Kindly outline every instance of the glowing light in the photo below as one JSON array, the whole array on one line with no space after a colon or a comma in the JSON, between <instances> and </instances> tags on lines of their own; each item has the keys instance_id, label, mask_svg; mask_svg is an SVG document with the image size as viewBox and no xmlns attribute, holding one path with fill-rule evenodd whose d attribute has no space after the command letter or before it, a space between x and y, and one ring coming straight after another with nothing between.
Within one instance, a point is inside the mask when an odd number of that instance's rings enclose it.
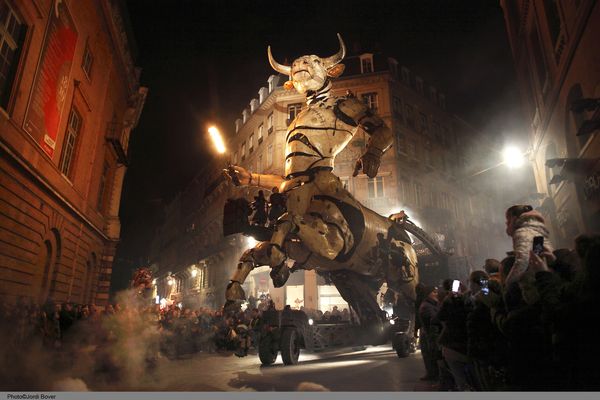
<instances>
[{"instance_id":1,"label":"glowing light","mask_svg":"<svg viewBox=\"0 0 600 400\"><path fill-rule=\"evenodd\" d=\"M523 165L525 160L524 153L517 148L513 146L507 146L503 151L503 163L507 165L511 169L517 168Z\"/></svg>"},{"instance_id":2,"label":"glowing light","mask_svg":"<svg viewBox=\"0 0 600 400\"><path fill-rule=\"evenodd\" d=\"M160 307L161 309L166 307L167 303L167 300L164 298L163 297L160 301Z\"/></svg>"},{"instance_id":3,"label":"glowing light","mask_svg":"<svg viewBox=\"0 0 600 400\"><path fill-rule=\"evenodd\" d=\"M160 304L160 297L158 294L155 299L155 304Z\"/></svg>"},{"instance_id":4,"label":"glowing light","mask_svg":"<svg viewBox=\"0 0 600 400\"><path fill-rule=\"evenodd\" d=\"M258 241L251 236L248 236L246 240L249 247L251 248L255 247L258 242Z\"/></svg>"},{"instance_id":5,"label":"glowing light","mask_svg":"<svg viewBox=\"0 0 600 400\"><path fill-rule=\"evenodd\" d=\"M156 278L152 280L152 285L156 285L157 281Z\"/></svg>"},{"instance_id":6,"label":"glowing light","mask_svg":"<svg viewBox=\"0 0 600 400\"><path fill-rule=\"evenodd\" d=\"M311 318L308 319L308 324L312 326L314 324L314 320Z\"/></svg>"},{"instance_id":7,"label":"glowing light","mask_svg":"<svg viewBox=\"0 0 600 400\"><path fill-rule=\"evenodd\" d=\"M174 284L174 280L171 278L169 278L168 281L167 280L168 285L172 286Z\"/></svg>"},{"instance_id":8,"label":"glowing light","mask_svg":"<svg viewBox=\"0 0 600 400\"><path fill-rule=\"evenodd\" d=\"M196 277L198 272L197 269L193 268L191 271L191 275L194 279Z\"/></svg>"},{"instance_id":9,"label":"glowing light","mask_svg":"<svg viewBox=\"0 0 600 400\"><path fill-rule=\"evenodd\" d=\"M391 325L394 325L395 324L395 320L394 319L390 319L389 321Z\"/></svg>"},{"instance_id":10,"label":"glowing light","mask_svg":"<svg viewBox=\"0 0 600 400\"><path fill-rule=\"evenodd\" d=\"M216 149L219 154L223 154L226 152L226 148L222 137L219 131L215 126L208 127L208 131L210 135L214 145Z\"/></svg>"},{"instance_id":11,"label":"glowing light","mask_svg":"<svg viewBox=\"0 0 600 400\"><path fill-rule=\"evenodd\" d=\"M177 304L177 307L181 309L183 308L183 306L181 302Z\"/></svg>"}]
</instances>

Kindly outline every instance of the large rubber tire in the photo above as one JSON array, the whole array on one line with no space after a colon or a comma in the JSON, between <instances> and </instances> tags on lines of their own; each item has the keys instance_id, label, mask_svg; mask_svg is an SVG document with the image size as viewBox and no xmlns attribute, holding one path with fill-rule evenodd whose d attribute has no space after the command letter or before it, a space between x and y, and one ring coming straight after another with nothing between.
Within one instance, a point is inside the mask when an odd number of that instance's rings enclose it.
<instances>
[{"instance_id":1,"label":"large rubber tire","mask_svg":"<svg viewBox=\"0 0 600 400\"><path fill-rule=\"evenodd\" d=\"M281 341L281 354L284 365L294 365L298 363L299 356L300 352L300 343L298 334L295 328L285 328L283 331Z\"/></svg>"},{"instance_id":2,"label":"large rubber tire","mask_svg":"<svg viewBox=\"0 0 600 400\"><path fill-rule=\"evenodd\" d=\"M277 351L273 349L271 338L263 338L260 342L258 348L258 352L259 358L263 366L264 365L272 365L275 361L277 357Z\"/></svg>"},{"instance_id":3,"label":"large rubber tire","mask_svg":"<svg viewBox=\"0 0 600 400\"><path fill-rule=\"evenodd\" d=\"M405 358L409 356L410 352L410 346L409 341L405 338L403 338L395 347L397 355L400 358Z\"/></svg>"}]
</instances>

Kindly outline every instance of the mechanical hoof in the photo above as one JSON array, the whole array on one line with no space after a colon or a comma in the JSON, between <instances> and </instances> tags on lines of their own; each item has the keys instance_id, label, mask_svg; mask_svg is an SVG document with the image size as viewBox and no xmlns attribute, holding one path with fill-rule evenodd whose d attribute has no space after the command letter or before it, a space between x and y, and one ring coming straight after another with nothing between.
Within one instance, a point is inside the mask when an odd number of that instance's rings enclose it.
<instances>
[{"instance_id":1,"label":"mechanical hoof","mask_svg":"<svg viewBox=\"0 0 600 400\"><path fill-rule=\"evenodd\" d=\"M270 257L270 266L274 269L276 269L280 267L286 261L287 257L285 253L281 248L280 246L273 244L271 244L269 257Z\"/></svg>"},{"instance_id":2,"label":"mechanical hoof","mask_svg":"<svg viewBox=\"0 0 600 400\"><path fill-rule=\"evenodd\" d=\"M227 303L238 301L242 301L246 299L245 293L239 282L235 281L231 281L228 285L226 289L225 298L226 296Z\"/></svg>"},{"instance_id":3,"label":"mechanical hoof","mask_svg":"<svg viewBox=\"0 0 600 400\"><path fill-rule=\"evenodd\" d=\"M281 265L271 270L270 275L272 279L274 287L278 288L284 286L288 279L290 275L290 270L285 264L281 264Z\"/></svg>"}]
</instances>

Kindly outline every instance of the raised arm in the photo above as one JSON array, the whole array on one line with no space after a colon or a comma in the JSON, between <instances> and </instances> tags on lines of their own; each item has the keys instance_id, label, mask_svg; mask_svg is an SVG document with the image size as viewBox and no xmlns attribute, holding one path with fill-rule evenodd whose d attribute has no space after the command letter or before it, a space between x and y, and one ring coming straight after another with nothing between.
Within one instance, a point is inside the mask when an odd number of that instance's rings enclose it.
<instances>
[{"instance_id":1,"label":"raised arm","mask_svg":"<svg viewBox=\"0 0 600 400\"><path fill-rule=\"evenodd\" d=\"M337 116L345 122L355 126L359 126L370 135L365 153L357 160L353 176L357 176L361 169L369 177L374 178L377 174L383 153L389 149L393 143L393 134L390 128L386 126L383 120L377 115L365 104L354 96L350 96L341 100L336 104L335 111Z\"/></svg>"},{"instance_id":2,"label":"raised arm","mask_svg":"<svg viewBox=\"0 0 600 400\"><path fill-rule=\"evenodd\" d=\"M279 188L284 181L283 177L278 175L262 174L253 173L240 166L230 166L229 168L224 170L224 173L234 184L238 185L233 176L237 177L240 186L253 186L271 190L274 186Z\"/></svg>"}]
</instances>

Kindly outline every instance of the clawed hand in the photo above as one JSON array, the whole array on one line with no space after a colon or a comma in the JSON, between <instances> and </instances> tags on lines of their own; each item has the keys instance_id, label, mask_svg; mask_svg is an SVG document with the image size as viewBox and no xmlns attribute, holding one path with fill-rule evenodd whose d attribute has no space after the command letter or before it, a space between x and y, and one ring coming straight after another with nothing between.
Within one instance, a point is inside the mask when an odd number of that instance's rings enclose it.
<instances>
[{"instance_id":1,"label":"clawed hand","mask_svg":"<svg viewBox=\"0 0 600 400\"><path fill-rule=\"evenodd\" d=\"M236 186L245 185L249 185L252 179L251 172L242 167L230 165L228 168L223 170L224 175L232 181Z\"/></svg>"},{"instance_id":2,"label":"clawed hand","mask_svg":"<svg viewBox=\"0 0 600 400\"><path fill-rule=\"evenodd\" d=\"M376 177L381 162L380 157L368 151L362 156L357 160L355 166L353 174L354 177L360 173L361 169L368 177L372 178Z\"/></svg>"}]
</instances>

